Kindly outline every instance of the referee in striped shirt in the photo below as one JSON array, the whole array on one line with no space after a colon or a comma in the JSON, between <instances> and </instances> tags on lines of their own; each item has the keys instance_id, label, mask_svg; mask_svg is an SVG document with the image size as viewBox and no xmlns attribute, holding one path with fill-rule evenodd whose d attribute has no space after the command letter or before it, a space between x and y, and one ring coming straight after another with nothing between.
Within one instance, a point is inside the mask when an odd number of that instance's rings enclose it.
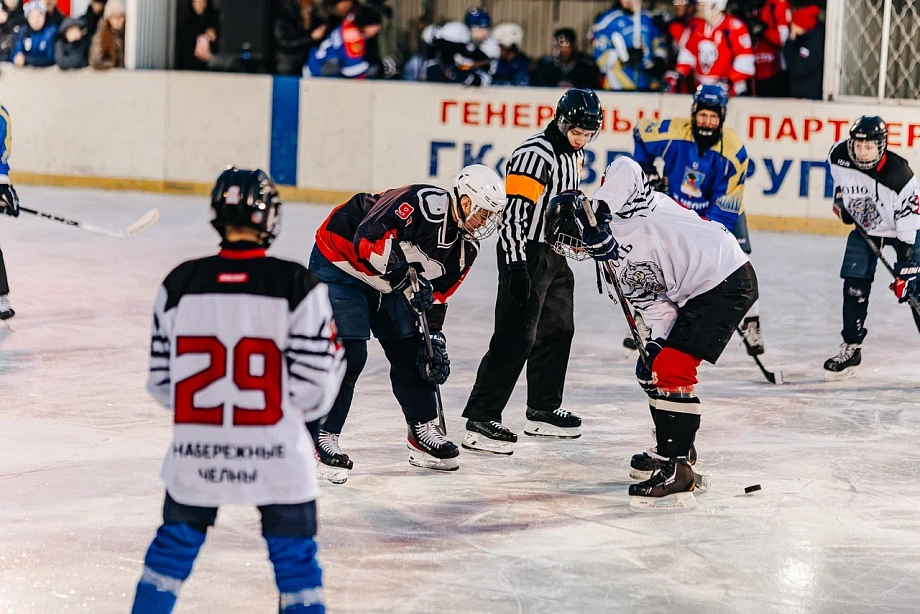
<instances>
[{"instance_id":1,"label":"referee in striped shirt","mask_svg":"<svg viewBox=\"0 0 920 614\"><path fill-rule=\"evenodd\" d=\"M464 448L511 455L518 436L501 424L502 412L526 363L527 367L527 421L524 432L529 435L568 438L580 437L581 419L561 408L565 376L574 330L573 305L574 277L564 257L554 252L543 238L544 211L550 200L562 192L579 188L585 146L594 140L602 124L602 110L599 99L593 91L573 88L565 92L557 106L554 120L541 132L530 137L514 151L507 166L506 187L508 201L499 226L498 268L499 281L495 312L495 328L488 350L479 367L475 384L463 414L468 419Z\"/></svg>"}]
</instances>

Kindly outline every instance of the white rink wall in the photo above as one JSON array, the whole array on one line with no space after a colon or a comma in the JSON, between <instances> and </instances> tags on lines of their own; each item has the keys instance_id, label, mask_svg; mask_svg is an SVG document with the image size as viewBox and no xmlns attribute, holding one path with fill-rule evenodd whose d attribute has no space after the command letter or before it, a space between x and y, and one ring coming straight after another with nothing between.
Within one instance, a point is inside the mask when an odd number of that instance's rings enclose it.
<instances>
[{"instance_id":1,"label":"white rink wall","mask_svg":"<svg viewBox=\"0 0 920 614\"><path fill-rule=\"evenodd\" d=\"M273 103L278 103L271 76L147 71L74 72L5 68L0 83L0 100L12 114L14 130L12 165L16 182L202 192L226 164L272 169L283 163L292 169L288 198L336 203L353 191L374 190L420 181L444 185L465 163L480 162L501 170L510 151L549 120L561 91L553 89L519 88L474 89L430 84L328 80L301 80L297 121L272 125ZM830 208L830 182L824 161L831 144L845 136L851 120L864 113L880 113L890 124L892 149L920 164L920 110L908 106L737 98L731 102L727 124L743 138L753 167L745 194L745 206L754 227L825 232L837 230ZM632 129L639 118L687 116L690 96L601 93L606 115L603 133L591 146L582 184L589 194L612 157L632 151ZM283 131L297 132L296 148L280 151L272 147Z\"/></svg>"}]
</instances>

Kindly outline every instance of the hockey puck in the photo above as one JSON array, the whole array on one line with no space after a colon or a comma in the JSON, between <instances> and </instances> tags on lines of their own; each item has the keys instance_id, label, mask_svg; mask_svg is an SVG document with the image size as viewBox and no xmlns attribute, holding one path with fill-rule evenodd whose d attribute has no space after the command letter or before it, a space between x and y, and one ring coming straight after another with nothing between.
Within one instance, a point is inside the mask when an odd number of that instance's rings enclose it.
<instances>
[{"instance_id":1,"label":"hockey puck","mask_svg":"<svg viewBox=\"0 0 920 614\"><path fill-rule=\"evenodd\" d=\"M760 491L761 490L761 486L759 484L755 484L747 487L746 486L744 490L745 494L749 494L756 491Z\"/></svg>"}]
</instances>

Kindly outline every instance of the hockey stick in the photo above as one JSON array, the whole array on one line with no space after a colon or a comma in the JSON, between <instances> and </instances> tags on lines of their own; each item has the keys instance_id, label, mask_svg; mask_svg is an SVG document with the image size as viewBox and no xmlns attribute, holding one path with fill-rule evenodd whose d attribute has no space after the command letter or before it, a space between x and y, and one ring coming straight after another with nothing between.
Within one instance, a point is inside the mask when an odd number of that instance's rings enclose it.
<instances>
[{"instance_id":1,"label":"hockey stick","mask_svg":"<svg viewBox=\"0 0 920 614\"><path fill-rule=\"evenodd\" d=\"M429 327L426 314L422 312L418 314L424 338L429 363L426 368L430 374L431 368L431 362L434 356ZM446 436L446 427L439 385L435 384L436 406L439 424L438 425L438 431L442 436ZM419 288L417 272L413 266L410 266L408 271L413 292L418 292Z\"/></svg>"},{"instance_id":2,"label":"hockey stick","mask_svg":"<svg viewBox=\"0 0 920 614\"><path fill-rule=\"evenodd\" d=\"M612 265L608 260L602 263L595 262L599 275L608 286L608 295L614 302L619 302L626 318L628 326L644 364L648 367L648 356L645 350L645 346L639 334L637 324L621 288ZM591 229L597 227L596 217L588 199L584 198L581 202ZM617 296L618 301L609 293L609 286L613 286Z\"/></svg>"},{"instance_id":3,"label":"hockey stick","mask_svg":"<svg viewBox=\"0 0 920 614\"><path fill-rule=\"evenodd\" d=\"M866 242L870 249L893 277L897 278L893 268L882 254L881 249L869 236L859 223L855 223L855 227L862 239ZM907 302L919 316L920 314L920 303L915 296L909 296Z\"/></svg>"},{"instance_id":4,"label":"hockey stick","mask_svg":"<svg viewBox=\"0 0 920 614\"><path fill-rule=\"evenodd\" d=\"M757 356L750 353L752 347L744 336L743 332L740 326L736 326L736 330L741 337L744 344L748 352L751 356L762 373L769 383L778 385L782 385L784 383L782 370L774 372L768 371Z\"/></svg>"},{"instance_id":5,"label":"hockey stick","mask_svg":"<svg viewBox=\"0 0 920 614\"><path fill-rule=\"evenodd\" d=\"M117 239L124 240L136 236L150 227L159 219L159 213L157 209L150 209L141 217L126 228L119 231L113 231L47 213L34 210L24 207L20 207L20 211L53 221L59 222L69 226Z\"/></svg>"}]
</instances>

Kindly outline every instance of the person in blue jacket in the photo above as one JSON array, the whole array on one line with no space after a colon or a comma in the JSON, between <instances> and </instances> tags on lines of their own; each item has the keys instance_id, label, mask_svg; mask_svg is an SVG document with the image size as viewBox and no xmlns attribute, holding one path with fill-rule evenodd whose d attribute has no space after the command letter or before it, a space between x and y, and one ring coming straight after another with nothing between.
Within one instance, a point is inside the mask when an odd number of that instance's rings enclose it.
<instances>
[{"instance_id":1,"label":"person in blue jacket","mask_svg":"<svg viewBox=\"0 0 920 614\"><path fill-rule=\"evenodd\" d=\"M707 219L720 223L735 235L743 251L749 254L751 250L743 204L744 185L748 174L749 159L745 147L737 133L724 125L728 103L728 94L723 86L713 85L701 85L695 92L690 118L642 119L634 130L635 151L633 156L660 191ZM759 303L755 303L741 325L748 344L748 353L755 356L765 352L759 317ZM662 157L664 164L663 173L659 173L653 162Z\"/></svg>"},{"instance_id":2,"label":"person in blue jacket","mask_svg":"<svg viewBox=\"0 0 920 614\"><path fill-rule=\"evenodd\" d=\"M367 41L377 35L381 29L381 16L376 8L369 6L361 6L354 12L349 14L343 22L319 46L312 49L307 63L303 69L303 77L332 77L356 79L372 78L376 76L376 67L370 65L366 58L367 50Z\"/></svg>"},{"instance_id":3,"label":"person in blue jacket","mask_svg":"<svg viewBox=\"0 0 920 614\"><path fill-rule=\"evenodd\" d=\"M41 0L32 0L23 6L27 21L20 31L11 53L13 63L18 66L28 66L45 67L54 65L54 44L58 31L57 26L47 23L46 8Z\"/></svg>"},{"instance_id":4,"label":"person in blue jacket","mask_svg":"<svg viewBox=\"0 0 920 614\"><path fill-rule=\"evenodd\" d=\"M610 10L600 15L590 31L590 36L594 51L594 57L603 78L603 88L608 90L655 91L662 89L661 83L667 67L667 50L663 37L647 12L642 11L640 0L620 0ZM640 46L634 47L635 11L640 11Z\"/></svg>"}]
</instances>

